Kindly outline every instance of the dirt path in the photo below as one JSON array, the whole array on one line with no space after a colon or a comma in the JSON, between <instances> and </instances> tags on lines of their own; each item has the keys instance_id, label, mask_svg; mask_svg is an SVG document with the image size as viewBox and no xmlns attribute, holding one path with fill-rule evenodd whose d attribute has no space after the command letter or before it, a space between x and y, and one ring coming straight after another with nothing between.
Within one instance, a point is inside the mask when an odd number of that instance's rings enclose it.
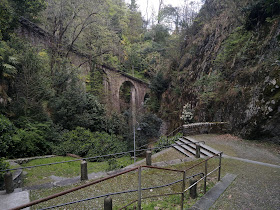
<instances>
[{"instance_id":1,"label":"dirt path","mask_svg":"<svg viewBox=\"0 0 280 210\"><path fill-rule=\"evenodd\" d=\"M232 159L224 158L222 162L222 175L229 173L238 175L236 179L210 209L276 209L280 209L280 169L278 168L241 161ZM206 144L218 150L222 151L227 155L245 159L278 165L280 165L280 154L279 156L280 146L266 143L262 143L255 141L246 141L230 135L199 135L194 138L207 142Z\"/></svg>"}]
</instances>

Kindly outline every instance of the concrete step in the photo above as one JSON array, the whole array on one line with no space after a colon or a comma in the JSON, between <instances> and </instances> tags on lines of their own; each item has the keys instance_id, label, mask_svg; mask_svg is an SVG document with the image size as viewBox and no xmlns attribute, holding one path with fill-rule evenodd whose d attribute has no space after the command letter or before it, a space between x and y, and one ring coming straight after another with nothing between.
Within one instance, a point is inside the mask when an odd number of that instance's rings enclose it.
<instances>
[{"instance_id":1,"label":"concrete step","mask_svg":"<svg viewBox=\"0 0 280 210\"><path fill-rule=\"evenodd\" d=\"M211 157L212 156L215 154L210 151L204 148L205 145L204 145L200 143L200 151L202 155ZM198 141L195 141L195 142L184 138L180 138L179 140L184 143L186 144L191 143L193 143L188 145L190 147L196 152L196 144L192 144L196 142Z\"/></svg>"},{"instance_id":2,"label":"concrete step","mask_svg":"<svg viewBox=\"0 0 280 210\"><path fill-rule=\"evenodd\" d=\"M200 142L191 137L187 136L183 136L183 137L178 139L173 146L174 148L188 157L195 157L196 153L196 144L194 144ZM203 158L206 157L210 157L216 154L220 153L220 152L206 145L200 143L200 151L201 155L199 155Z\"/></svg>"},{"instance_id":3,"label":"concrete step","mask_svg":"<svg viewBox=\"0 0 280 210\"><path fill-rule=\"evenodd\" d=\"M189 152L184 149L180 146L176 144L173 144L173 148L175 148L175 149L188 157L193 157L193 155Z\"/></svg>"},{"instance_id":4,"label":"concrete step","mask_svg":"<svg viewBox=\"0 0 280 210\"><path fill-rule=\"evenodd\" d=\"M195 157L196 153L196 149L192 147L191 148L191 144L187 144L184 142L180 141L180 138L179 141L176 141L177 146L178 145L190 153L191 153L192 157ZM206 155L202 153L201 152L201 156L203 159Z\"/></svg>"},{"instance_id":5,"label":"concrete step","mask_svg":"<svg viewBox=\"0 0 280 210\"><path fill-rule=\"evenodd\" d=\"M212 148L211 147L204 144L202 144L204 145L200 144L202 148L206 150L211 153L213 154L211 155L218 154L220 153L220 151L218 151ZM198 142L198 141L191 137L187 136L186 137L184 136L183 138L192 142Z\"/></svg>"},{"instance_id":6,"label":"concrete step","mask_svg":"<svg viewBox=\"0 0 280 210\"><path fill-rule=\"evenodd\" d=\"M10 209L14 208L23 204L29 203L30 201L29 191L22 191L22 189L20 188L16 188L13 193L7 194L6 191L0 191L0 209L3 210ZM29 208L24 208L28 210L31 208L27 207Z\"/></svg>"}]
</instances>

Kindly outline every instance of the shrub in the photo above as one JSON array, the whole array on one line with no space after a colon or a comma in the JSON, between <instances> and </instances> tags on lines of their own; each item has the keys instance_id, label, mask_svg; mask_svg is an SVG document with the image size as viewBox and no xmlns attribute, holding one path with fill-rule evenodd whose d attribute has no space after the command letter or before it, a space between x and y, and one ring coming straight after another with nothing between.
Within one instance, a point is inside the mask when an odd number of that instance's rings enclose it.
<instances>
[{"instance_id":1,"label":"shrub","mask_svg":"<svg viewBox=\"0 0 280 210\"><path fill-rule=\"evenodd\" d=\"M94 133L87 129L81 127L77 127L76 129L71 131L65 132L62 136L61 142L55 150L55 154L64 155L67 153L72 153L84 157L90 157L109 154L110 153L115 153L119 152L126 151L126 146L121 137L114 135L110 135L104 132L96 132Z\"/></svg>"},{"instance_id":2,"label":"shrub","mask_svg":"<svg viewBox=\"0 0 280 210\"><path fill-rule=\"evenodd\" d=\"M138 147L140 147L148 143L150 139L159 137L159 132L162 122L163 121L154 114L148 113L147 113L140 118L139 127L142 130L137 131L136 130L137 138L136 142ZM137 128L135 129L137 130Z\"/></svg>"},{"instance_id":3,"label":"shrub","mask_svg":"<svg viewBox=\"0 0 280 210\"><path fill-rule=\"evenodd\" d=\"M193 109L191 109L191 104L188 103L184 105L183 108L182 114L180 118L180 119L184 121L184 123L188 123L192 122L193 118Z\"/></svg>"},{"instance_id":4,"label":"shrub","mask_svg":"<svg viewBox=\"0 0 280 210\"><path fill-rule=\"evenodd\" d=\"M9 164L7 162L6 163L4 158L0 158L0 170L5 170L9 168ZM0 187L2 185L4 178L4 173L6 172L0 172Z\"/></svg>"},{"instance_id":5,"label":"shrub","mask_svg":"<svg viewBox=\"0 0 280 210\"><path fill-rule=\"evenodd\" d=\"M0 156L2 157L6 157L9 151L10 146L12 143L12 137L14 134L16 130L16 128L12 122L9 119L2 115L0 115L0 134L1 132L0 141Z\"/></svg>"},{"instance_id":6,"label":"shrub","mask_svg":"<svg viewBox=\"0 0 280 210\"><path fill-rule=\"evenodd\" d=\"M247 30L251 30L252 29L261 23L261 24L265 22L266 19L280 14L280 1L278 0L257 0L259 1L255 1L254 4L251 5L245 8L244 11L248 13L247 14L245 26Z\"/></svg>"},{"instance_id":7,"label":"shrub","mask_svg":"<svg viewBox=\"0 0 280 210\"><path fill-rule=\"evenodd\" d=\"M105 118L105 110L102 104L100 104L95 96L78 91L73 88L69 88L59 96L55 98L53 98L52 103L52 107L53 111L52 115L55 123L59 124L59 125L68 130L72 130L79 126L79 127L83 127L91 130L92 131L99 131L104 130Z\"/></svg>"},{"instance_id":8,"label":"shrub","mask_svg":"<svg viewBox=\"0 0 280 210\"><path fill-rule=\"evenodd\" d=\"M183 134L181 133L179 133L174 136L169 137L165 136L161 136L157 142L156 143L154 147L159 147L159 149L157 149L156 148L155 153L165 149L166 148L175 143L179 138L183 136ZM164 148L161 148L162 147Z\"/></svg>"},{"instance_id":9,"label":"shrub","mask_svg":"<svg viewBox=\"0 0 280 210\"><path fill-rule=\"evenodd\" d=\"M0 156L10 158L26 157L33 156L48 154L51 152L51 148L50 144L46 140L47 136L49 132L49 124L45 123L26 123L24 127L20 129L16 128L14 124L7 118L1 115L0 116L0 130L2 135L0 137Z\"/></svg>"},{"instance_id":10,"label":"shrub","mask_svg":"<svg viewBox=\"0 0 280 210\"><path fill-rule=\"evenodd\" d=\"M30 129L18 129L16 133L12 137L12 145L11 145L13 149L11 154L10 152L7 156L11 158L22 157L26 157L50 154L51 150L50 146L46 140L45 140L44 136L39 133L41 132L33 128L28 128Z\"/></svg>"}]
</instances>

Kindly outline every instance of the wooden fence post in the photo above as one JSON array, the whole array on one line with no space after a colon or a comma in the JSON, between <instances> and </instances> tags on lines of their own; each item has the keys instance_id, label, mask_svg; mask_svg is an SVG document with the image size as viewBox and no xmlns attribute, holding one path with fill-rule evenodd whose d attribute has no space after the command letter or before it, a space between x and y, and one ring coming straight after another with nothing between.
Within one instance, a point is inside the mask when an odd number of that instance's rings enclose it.
<instances>
[{"instance_id":1,"label":"wooden fence post","mask_svg":"<svg viewBox=\"0 0 280 210\"><path fill-rule=\"evenodd\" d=\"M190 186L192 186L190 189L190 196L193 200L194 199L197 197L197 184L194 184L198 181L194 179L190 179Z\"/></svg>"},{"instance_id":2,"label":"wooden fence post","mask_svg":"<svg viewBox=\"0 0 280 210\"><path fill-rule=\"evenodd\" d=\"M11 172L8 172L4 174L4 181L5 185L6 193L10 193L14 192L13 177Z\"/></svg>"},{"instance_id":3,"label":"wooden fence post","mask_svg":"<svg viewBox=\"0 0 280 210\"><path fill-rule=\"evenodd\" d=\"M220 181L221 175L221 165L222 155L222 151L219 156L219 164L218 177L218 181Z\"/></svg>"},{"instance_id":4,"label":"wooden fence post","mask_svg":"<svg viewBox=\"0 0 280 210\"><path fill-rule=\"evenodd\" d=\"M198 142L196 145L196 158L200 158L200 145Z\"/></svg>"},{"instance_id":5,"label":"wooden fence post","mask_svg":"<svg viewBox=\"0 0 280 210\"><path fill-rule=\"evenodd\" d=\"M104 210L112 210L112 198L109 196L105 198L104 201Z\"/></svg>"},{"instance_id":6,"label":"wooden fence post","mask_svg":"<svg viewBox=\"0 0 280 210\"><path fill-rule=\"evenodd\" d=\"M152 152L148 150L147 152L146 150L146 164L147 166L151 166L152 164Z\"/></svg>"},{"instance_id":7,"label":"wooden fence post","mask_svg":"<svg viewBox=\"0 0 280 210\"><path fill-rule=\"evenodd\" d=\"M81 181L88 180L88 174L87 167L87 163L84 159L82 162L81 160Z\"/></svg>"}]
</instances>

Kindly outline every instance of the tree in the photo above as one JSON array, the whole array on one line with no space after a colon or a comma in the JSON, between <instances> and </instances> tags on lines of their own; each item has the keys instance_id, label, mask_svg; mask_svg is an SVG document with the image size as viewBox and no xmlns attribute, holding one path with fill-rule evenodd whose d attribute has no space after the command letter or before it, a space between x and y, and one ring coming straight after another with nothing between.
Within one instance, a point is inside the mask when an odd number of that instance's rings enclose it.
<instances>
[{"instance_id":1,"label":"tree","mask_svg":"<svg viewBox=\"0 0 280 210\"><path fill-rule=\"evenodd\" d=\"M31 20L36 20L39 13L45 9L46 8L46 4L45 0L11 0L11 3L16 12L17 15L19 16L23 16Z\"/></svg>"},{"instance_id":2,"label":"tree","mask_svg":"<svg viewBox=\"0 0 280 210\"><path fill-rule=\"evenodd\" d=\"M175 29L177 31L179 31L179 27L180 13L180 9L178 7L174 7L170 5L166 5L168 6L164 6L159 13L159 17L158 18L160 19L160 23L161 23L169 28L171 31ZM175 24L175 28L174 26L173 24Z\"/></svg>"},{"instance_id":3,"label":"tree","mask_svg":"<svg viewBox=\"0 0 280 210\"><path fill-rule=\"evenodd\" d=\"M1 1L0 2L0 40L6 40L8 39L10 34L13 30L17 24L17 22L16 17L15 17L13 8L7 0L3 0Z\"/></svg>"},{"instance_id":4,"label":"tree","mask_svg":"<svg viewBox=\"0 0 280 210\"><path fill-rule=\"evenodd\" d=\"M28 44L19 43L19 45L22 45L22 49L18 51L18 63L17 67L18 71L17 75L15 77L15 82L13 86L13 90L15 93L12 97L13 102L10 107L11 111L17 115L15 116L23 116L32 118L37 120L41 120L47 118L47 114L45 109L46 101L51 98L54 93L50 76L49 66L47 65L49 60L47 53L44 51L38 52Z\"/></svg>"},{"instance_id":5,"label":"tree","mask_svg":"<svg viewBox=\"0 0 280 210\"><path fill-rule=\"evenodd\" d=\"M16 51L12 48L4 41L0 41L0 107L6 107L6 106L11 99L9 95L10 95L9 91L9 87L14 81L16 75L18 71L17 68L18 60L16 56L15 58Z\"/></svg>"},{"instance_id":6,"label":"tree","mask_svg":"<svg viewBox=\"0 0 280 210\"><path fill-rule=\"evenodd\" d=\"M103 105L100 104L96 97L88 93L86 93L82 82L73 68L66 63L65 65L56 71L57 79L54 84L57 89L56 95L50 100L50 108L52 111L52 118L54 122L62 127L62 128L70 130L74 129L78 126L86 128L92 131L99 131L104 130L105 118L105 111Z\"/></svg>"}]
</instances>

